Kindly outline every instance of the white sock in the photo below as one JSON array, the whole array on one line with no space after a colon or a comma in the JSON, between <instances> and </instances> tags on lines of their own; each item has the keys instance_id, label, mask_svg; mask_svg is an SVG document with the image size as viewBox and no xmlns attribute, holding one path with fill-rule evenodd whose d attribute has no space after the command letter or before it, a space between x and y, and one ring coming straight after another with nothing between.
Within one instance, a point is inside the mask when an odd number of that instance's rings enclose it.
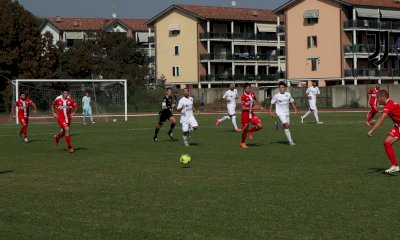
<instances>
[{"instance_id":1,"label":"white sock","mask_svg":"<svg viewBox=\"0 0 400 240\"><path fill-rule=\"evenodd\" d=\"M306 112L302 117L303 119L307 117L311 112L310 110Z\"/></svg>"},{"instance_id":2,"label":"white sock","mask_svg":"<svg viewBox=\"0 0 400 240\"><path fill-rule=\"evenodd\" d=\"M285 129L284 131L287 138L290 144L291 143L293 142L293 141L291 137L291 133L290 133L289 129Z\"/></svg>"},{"instance_id":3,"label":"white sock","mask_svg":"<svg viewBox=\"0 0 400 240\"><path fill-rule=\"evenodd\" d=\"M239 128L237 126L236 120L236 116L232 116L232 120L231 118L232 122L232 123L235 129Z\"/></svg>"},{"instance_id":4,"label":"white sock","mask_svg":"<svg viewBox=\"0 0 400 240\"><path fill-rule=\"evenodd\" d=\"M314 111L314 115L316 122L319 122L318 111Z\"/></svg>"},{"instance_id":5,"label":"white sock","mask_svg":"<svg viewBox=\"0 0 400 240\"><path fill-rule=\"evenodd\" d=\"M217 121L222 122L229 119L231 117L227 116L225 116L223 117Z\"/></svg>"}]
</instances>

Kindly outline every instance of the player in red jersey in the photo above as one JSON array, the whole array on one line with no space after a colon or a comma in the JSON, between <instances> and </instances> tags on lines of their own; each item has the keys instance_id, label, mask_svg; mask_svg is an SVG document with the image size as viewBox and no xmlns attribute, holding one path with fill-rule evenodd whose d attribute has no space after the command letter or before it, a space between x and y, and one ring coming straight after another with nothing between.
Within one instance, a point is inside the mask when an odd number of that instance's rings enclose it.
<instances>
[{"instance_id":1,"label":"player in red jersey","mask_svg":"<svg viewBox=\"0 0 400 240\"><path fill-rule=\"evenodd\" d=\"M77 112L78 107L74 100L69 97L69 91L65 89L62 91L61 98L57 97L54 101L52 105L52 110L54 117L58 119L58 123L61 128L61 132L54 136L55 140L55 145L57 145L60 139L65 136L66 141L69 152L73 154L74 150L71 145L70 126L71 121L71 117Z\"/></svg>"},{"instance_id":2,"label":"player in red jersey","mask_svg":"<svg viewBox=\"0 0 400 240\"><path fill-rule=\"evenodd\" d=\"M368 137L372 137L372 133L381 125L386 117L389 116L392 120L394 124L394 128L390 131L383 143L385 150L390 161L392 165L389 169L385 170L386 173L392 173L397 172L400 170L397 162L393 147L392 145L400 138L400 104L393 101L389 99L389 93L385 90L379 90L377 93L377 100L380 105L384 105L383 113L368 133Z\"/></svg>"},{"instance_id":3,"label":"player in red jersey","mask_svg":"<svg viewBox=\"0 0 400 240\"><path fill-rule=\"evenodd\" d=\"M368 94L370 95L369 105L371 106L371 110L367 113L367 120L365 124L368 126L372 125L371 124L371 122L376 114L377 113L379 112L378 108L379 104L377 100L377 96L376 95L380 88L380 84L376 84L376 87L373 88L369 90Z\"/></svg>"},{"instance_id":4,"label":"player in red jersey","mask_svg":"<svg viewBox=\"0 0 400 240\"><path fill-rule=\"evenodd\" d=\"M241 122L243 131L242 134L242 138L240 144L241 148L249 148L245 142L248 134L251 141L253 138L252 133L261 130L263 127L261 120L254 114L254 110L258 109L262 110L264 109L260 104L254 92L250 91L250 84L246 83L244 86L244 92L241 98L242 110L242 115ZM249 124L256 125L251 128Z\"/></svg>"},{"instance_id":5,"label":"player in red jersey","mask_svg":"<svg viewBox=\"0 0 400 240\"><path fill-rule=\"evenodd\" d=\"M18 119L22 126L20 130L19 135L22 139L23 137L24 142L28 143L29 142L27 136L27 131L29 119L29 108L31 105L34 109L34 113L38 112L37 111L37 107L35 103L30 99L28 97L26 93L21 93L18 101L17 101L13 104L12 111L13 117L15 114L15 108L18 108Z\"/></svg>"}]
</instances>

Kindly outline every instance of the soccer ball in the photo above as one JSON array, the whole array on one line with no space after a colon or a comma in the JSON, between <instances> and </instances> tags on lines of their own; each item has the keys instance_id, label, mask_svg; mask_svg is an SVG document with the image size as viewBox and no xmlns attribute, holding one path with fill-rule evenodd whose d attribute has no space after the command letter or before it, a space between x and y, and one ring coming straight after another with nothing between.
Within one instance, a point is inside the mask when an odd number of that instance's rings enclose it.
<instances>
[{"instance_id":1,"label":"soccer ball","mask_svg":"<svg viewBox=\"0 0 400 240\"><path fill-rule=\"evenodd\" d=\"M191 159L190 155L186 154L182 154L184 155L181 155L180 160L181 163L185 166L189 164L191 160Z\"/></svg>"},{"instance_id":2,"label":"soccer ball","mask_svg":"<svg viewBox=\"0 0 400 240\"><path fill-rule=\"evenodd\" d=\"M114 117L113 122L117 122L117 118L116 120Z\"/></svg>"}]
</instances>

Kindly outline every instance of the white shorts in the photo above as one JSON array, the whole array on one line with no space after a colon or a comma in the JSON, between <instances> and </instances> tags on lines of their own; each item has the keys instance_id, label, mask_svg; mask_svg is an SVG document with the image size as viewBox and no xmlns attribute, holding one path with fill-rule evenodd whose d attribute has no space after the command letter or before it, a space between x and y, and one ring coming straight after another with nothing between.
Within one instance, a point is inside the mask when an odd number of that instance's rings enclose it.
<instances>
[{"instance_id":1,"label":"white shorts","mask_svg":"<svg viewBox=\"0 0 400 240\"><path fill-rule=\"evenodd\" d=\"M196 117L192 117L187 120L188 121L181 122L182 126L182 131L185 132L189 131L190 127L195 128L193 127L198 127L198 124L196 119L194 118Z\"/></svg>"},{"instance_id":2,"label":"white shorts","mask_svg":"<svg viewBox=\"0 0 400 240\"><path fill-rule=\"evenodd\" d=\"M228 106L227 108L229 116L230 115L231 116L235 115L235 108L237 107L232 107Z\"/></svg>"},{"instance_id":3,"label":"white shorts","mask_svg":"<svg viewBox=\"0 0 400 240\"><path fill-rule=\"evenodd\" d=\"M290 123L289 114L281 114L283 113L279 114L277 112L277 115L279 118L282 124L288 123L288 124Z\"/></svg>"},{"instance_id":4,"label":"white shorts","mask_svg":"<svg viewBox=\"0 0 400 240\"><path fill-rule=\"evenodd\" d=\"M313 111L316 111L317 110L316 101L317 100L309 100L309 109Z\"/></svg>"}]
</instances>

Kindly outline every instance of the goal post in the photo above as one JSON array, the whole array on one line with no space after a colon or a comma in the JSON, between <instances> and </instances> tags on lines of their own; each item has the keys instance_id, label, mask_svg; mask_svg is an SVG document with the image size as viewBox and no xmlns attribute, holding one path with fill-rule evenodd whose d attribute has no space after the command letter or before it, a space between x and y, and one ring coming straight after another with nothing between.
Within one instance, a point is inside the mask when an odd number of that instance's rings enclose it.
<instances>
[{"instance_id":1,"label":"goal post","mask_svg":"<svg viewBox=\"0 0 400 240\"><path fill-rule=\"evenodd\" d=\"M36 103L39 110L39 115L30 115L30 122L44 122L52 120L50 106L55 98L60 95L63 88L69 89L71 98L78 104L78 110L77 114L74 118L82 117L82 98L88 91L91 96L91 104L93 116L97 121L109 121L109 119L117 117L122 118L126 121L128 120L128 106L127 79L17 79L12 81L13 89L13 100L18 101L20 93L27 93L29 98ZM14 122L19 123L18 116Z\"/></svg>"}]
</instances>

